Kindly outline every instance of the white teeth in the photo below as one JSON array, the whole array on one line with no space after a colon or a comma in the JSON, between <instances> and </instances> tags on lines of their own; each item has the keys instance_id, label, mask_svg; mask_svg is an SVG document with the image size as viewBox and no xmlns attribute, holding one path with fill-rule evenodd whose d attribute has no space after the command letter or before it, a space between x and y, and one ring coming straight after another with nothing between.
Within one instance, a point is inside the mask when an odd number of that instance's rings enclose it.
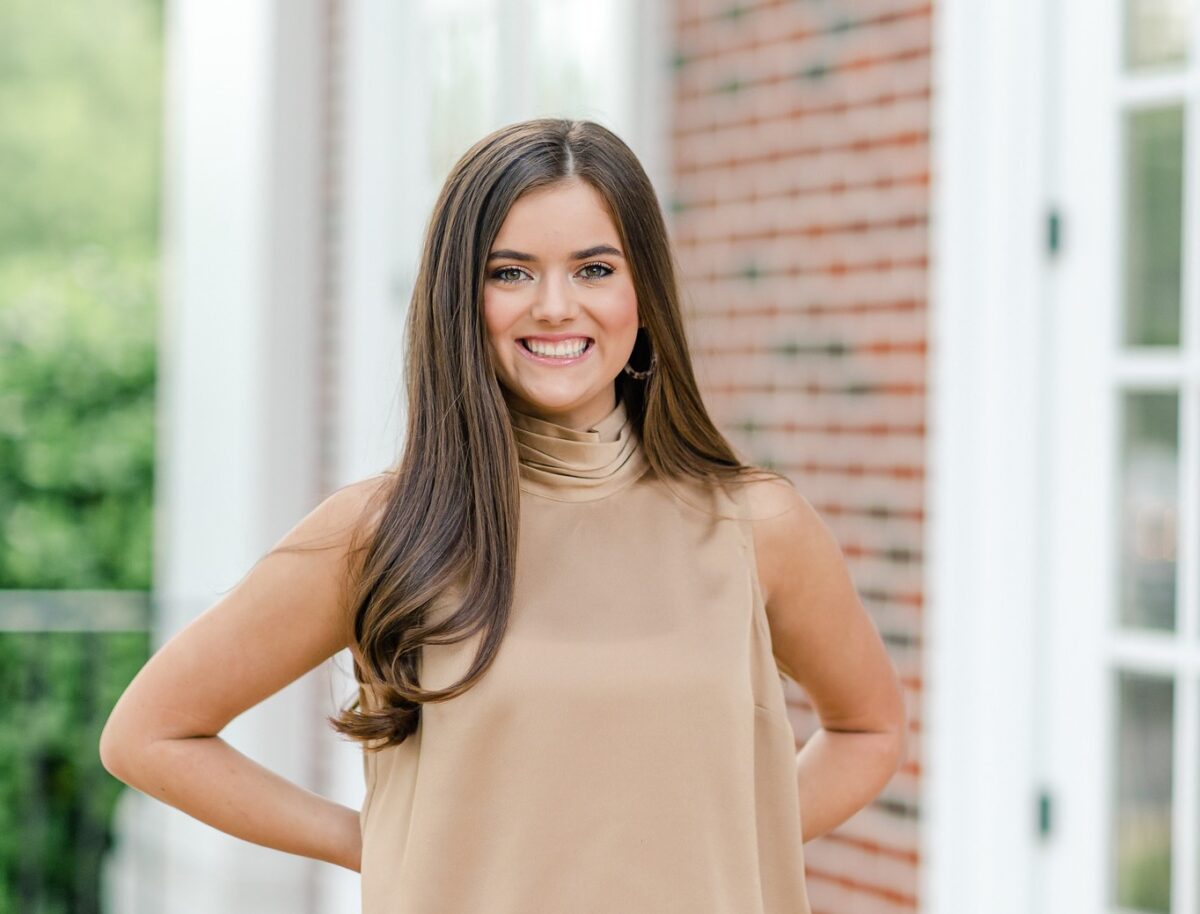
<instances>
[{"instance_id":1,"label":"white teeth","mask_svg":"<svg viewBox=\"0 0 1200 914\"><path fill-rule=\"evenodd\" d=\"M562 358L578 356L587 348L587 339L582 339L561 342L556 344L552 344L526 338L524 343L528 349L539 355Z\"/></svg>"}]
</instances>

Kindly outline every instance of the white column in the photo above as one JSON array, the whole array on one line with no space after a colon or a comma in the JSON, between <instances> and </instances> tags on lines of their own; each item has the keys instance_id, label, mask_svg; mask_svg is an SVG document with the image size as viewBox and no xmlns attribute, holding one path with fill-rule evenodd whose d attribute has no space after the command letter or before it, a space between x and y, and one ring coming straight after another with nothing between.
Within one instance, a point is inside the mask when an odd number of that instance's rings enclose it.
<instances>
[{"instance_id":1,"label":"white column","mask_svg":"<svg viewBox=\"0 0 1200 914\"><path fill-rule=\"evenodd\" d=\"M1039 912L1037 790L1042 763L1038 735L1045 620L1047 432L1050 410L1045 218L1047 203L1046 113L1050 10L1037 0L992 5L952 0L935 6L932 143L930 436L928 455L927 606L922 745L921 910L929 914Z\"/></svg>"},{"instance_id":2,"label":"white column","mask_svg":"<svg viewBox=\"0 0 1200 914\"><path fill-rule=\"evenodd\" d=\"M342 144L341 167L339 292L340 330L337 352L339 394L337 474L339 485L377 473L396 459L402 447L406 412L402 389L403 325L412 291L425 224L433 203L427 192L428 104L419 44L423 36L419 11L411 4L380 0L361 0L345 5Z\"/></svg>"},{"instance_id":3,"label":"white column","mask_svg":"<svg viewBox=\"0 0 1200 914\"><path fill-rule=\"evenodd\" d=\"M277 539L317 502L319 490L316 438L319 255L321 0L169 0L166 6L166 54L162 317L161 327L155 578L157 647L225 593ZM313 890L322 864L239 840L141 796L137 802L158 807L142 818L162 831L129 839L159 849L157 897L120 910L191 914L313 911ZM314 787L313 727L320 726L315 697L323 674L316 670L234 721L220 734L241 752L304 787ZM219 658L214 658L212 676L224 674Z\"/></svg>"}]
</instances>

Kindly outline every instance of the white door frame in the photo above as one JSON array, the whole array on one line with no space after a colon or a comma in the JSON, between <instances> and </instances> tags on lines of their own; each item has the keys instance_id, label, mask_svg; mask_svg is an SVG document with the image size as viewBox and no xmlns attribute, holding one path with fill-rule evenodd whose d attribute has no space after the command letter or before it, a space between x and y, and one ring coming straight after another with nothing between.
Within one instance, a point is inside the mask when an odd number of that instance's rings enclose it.
<instances>
[{"instance_id":1,"label":"white door frame","mask_svg":"<svg viewBox=\"0 0 1200 914\"><path fill-rule=\"evenodd\" d=\"M927 914L1038 912L1040 730L1047 560L1053 532L1046 524L1048 433L1052 417L1047 274L1048 138L1052 76L1053 5L1042 0L982 4L965 0L947 0L934 6L934 104L931 142L932 172L927 566L928 611L924 664L928 691L923 706L920 907Z\"/></svg>"},{"instance_id":2,"label":"white door frame","mask_svg":"<svg viewBox=\"0 0 1200 914\"><path fill-rule=\"evenodd\" d=\"M1059 0L1061 32L1060 124L1055 141L1054 178L1064 215L1063 249L1052 278L1056 357L1050 387L1059 398L1052 438L1054 485L1048 506L1057 546L1047 583L1051 595L1047 607L1055 659L1047 685L1045 748L1047 778L1058 800L1057 830L1044 858L1045 910L1106 911L1104 848L1108 834L1106 784L1110 782L1107 720L1112 700L1102 661L1102 642L1112 596L1116 555L1108 548L1116 509L1105 481L1114 479L1115 434L1104 354L1112 351L1112 324L1119 250L1112 210L1118 183L1112 77L1106 64L1114 55L1119 0Z\"/></svg>"},{"instance_id":3,"label":"white door frame","mask_svg":"<svg viewBox=\"0 0 1200 914\"><path fill-rule=\"evenodd\" d=\"M1195 466L1200 447L1196 396L1200 370L1200 275L1193 255L1200 218L1200 164L1185 157L1183 313L1181 351L1136 350L1119 344L1122 270L1123 117L1129 103L1187 98L1187 149L1200 149L1200 20L1194 23L1190 72L1132 79L1121 74L1122 6L1121 0L1062 0L1062 108L1057 173L1063 209L1072 215L1055 281L1055 309L1060 322L1054 389L1062 394L1054 448L1056 485L1051 510L1062 536L1051 584L1055 642L1073 649L1060 651L1048 695L1050 776L1063 802L1059 838L1046 857L1046 910L1109 910L1116 704L1114 669L1175 673L1172 911L1195 911L1199 900L1196 760L1200 755L1200 707L1197 696L1200 654L1197 644L1197 483ZM1177 634L1120 630L1116 627L1118 487L1118 394L1127 388L1177 388L1181 398ZM1193 2L1193 16L1200 18L1200 5Z\"/></svg>"},{"instance_id":4,"label":"white door frame","mask_svg":"<svg viewBox=\"0 0 1200 914\"><path fill-rule=\"evenodd\" d=\"M1054 658L1046 684L1043 742L1046 777L1057 801L1055 832L1044 857L1044 910L1105 911L1103 849L1108 832L1103 784L1109 783L1110 754L1104 737L1111 699L1101 662L1103 634L1114 581L1113 555L1107 547L1116 510L1104 480L1113 479L1114 435L1103 357L1111 348L1112 307L1116 283L1117 239L1109 212L1117 186L1115 141L1105 109L1111 106L1111 76L1104 65L1117 39L1117 0L1091 0L1086 9L1075 0L1057 0L1060 17L1058 108L1060 121L1054 139L1053 180L1064 216L1063 249L1051 279L1055 358L1048 387L1057 397L1052 433L1052 487L1047 508L1056 547L1046 583L1049 595L1046 607Z\"/></svg>"}]
</instances>

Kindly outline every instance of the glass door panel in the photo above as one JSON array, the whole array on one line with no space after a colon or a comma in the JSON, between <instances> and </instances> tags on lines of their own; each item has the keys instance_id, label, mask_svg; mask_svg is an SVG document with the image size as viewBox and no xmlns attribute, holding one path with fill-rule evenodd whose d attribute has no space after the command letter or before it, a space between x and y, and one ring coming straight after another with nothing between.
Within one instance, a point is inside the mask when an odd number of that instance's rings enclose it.
<instances>
[{"instance_id":1,"label":"glass door panel","mask_svg":"<svg viewBox=\"0 0 1200 914\"><path fill-rule=\"evenodd\" d=\"M1123 342L1127 345L1175 346L1180 345L1183 195L1184 110L1179 104L1164 107L1132 110L1124 116L1124 255Z\"/></svg>"},{"instance_id":2,"label":"glass door panel","mask_svg":"<svg viewBox=\"0 0 1200 914\"><path fill-rule=\"evenodd\" d=\"M1119 624L1126 627L1174 630L1176 614L1176 538L1179 487L1178 396L1174 392L1138 391L1123 394L1121 413L1121 515L1116 526L1120 536Z\"/></svg>"},{"instance_id":3,"label":"glass door panel","mask_svg":"<svg viewBox=\"0 0 1200 914\"><path fill-rule=\"evenodd\" d=\"M1056 538L1051 577L1056 641L1045 662L1070 673L1055 676L1045 741L1053 788L1048 806L1059 815L1045 826L1043 911L1078 910L1084 914L1200 914L1200 122L1200 0L1057 0L1060 95L1055 106L1051 209L1062 216L1062 242L1051 263L1053 350L1056 366L1057 426L1072 432L1055 438L1055 484L1073 497L1055 502Z\"/></svg>"},{"instance_id":4,"label":"glass door panel","mask_svg":"<svg viewBox=\"0 0 1200 914\"><path fill-rule=\"evenodd\" d=\"M1194 870L1179 872L1180 835L1195 841L1198 810L1189 807L1194 791L1179 791L1178 755L1194 756L1186 768L1195 768L1195 730L1180 731L1176 711L1180 691L1197 687L1177 636L1195 627L1195 566L1200 556L1181 551L1180 542L1194 543L1191 533L1200 491L1193 478L1199 456L1194 403L1200 390L1195 304L1186 252L1199 227L1188 224L1189 162L1189 126L1196 98L1186 78L1196 26L1194 0L1125 0L1117 109L1121 135L1117 237L1122 258L1115 370L1130 381L1117 385L1119 511L1114 520L1120 545L1117 609L1108 664L1115 683L1108 810L1110 862L1107 902L1113 911L1200 914L1200 887Z\"/></svg>"},{"instance_id":5,"label":"glass door panel","mask_svg":"<svg viewBox=\"0 0 1200 914\"><path fill-rule=\"evenodd\" d=\"M1188 55L1188 43L1191 32L1192 0L1132 0L1125 5L1124 62L1126 69L1177 65L1185 62Z\"/></svg>"},{"instance_id":6,"label":"glass door panel","mask_svg":"<svg viewBox=\"0 0 1200 914\"><path fill-rule=\"evenodd\" d=\"M1172 838L1172 778L1174 685L1170 678L1123 671L1117 674L1116 707L1117 711L1115 785L1112 822L1110 827L1112 860L1109 903L1130 911L1170 914L1170 877Z\"/></svg>"}]
</instances>

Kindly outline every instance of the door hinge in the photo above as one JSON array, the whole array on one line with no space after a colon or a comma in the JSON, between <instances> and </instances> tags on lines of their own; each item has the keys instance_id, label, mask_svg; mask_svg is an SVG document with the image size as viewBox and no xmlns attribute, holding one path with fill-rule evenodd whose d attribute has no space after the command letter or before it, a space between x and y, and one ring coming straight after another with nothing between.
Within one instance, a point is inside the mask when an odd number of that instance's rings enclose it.
<instances>
[{"instance_id":1,"label":"door hinge","mask_svg":"<svg viewBox=\"0 0 1200 914\"><path fill-rule=\"evenodd\" d=\"M1061 213L1056 207L1052 207L1047 213L1046 222L1046 245L1048 253L1053 256L1057 254L1061 247L1062 221Z\"/></svg>"},{"instance_id":2,"label":"door hinge","mask_svg":"<svg viewBox=\"0 0 1200 914\"><path fill-rule=\"evenodd\" d=\"M1038 792L1037 805L1038 833L1040 837L1045 838L1051 833L1052 825L1052 807L1053 799L1049 791L1043 789Z\"/></svg>"}]
</instances>

